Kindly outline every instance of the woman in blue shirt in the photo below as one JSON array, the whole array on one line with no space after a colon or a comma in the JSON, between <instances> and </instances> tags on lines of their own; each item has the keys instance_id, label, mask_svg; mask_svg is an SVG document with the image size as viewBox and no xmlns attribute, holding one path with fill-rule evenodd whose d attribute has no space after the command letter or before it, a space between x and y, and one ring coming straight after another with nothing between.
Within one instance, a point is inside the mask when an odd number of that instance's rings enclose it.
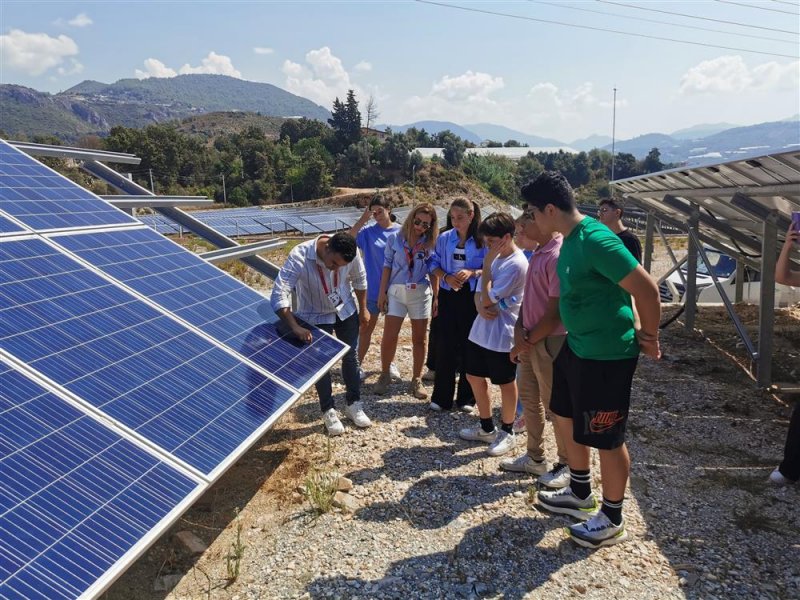
<instances>
[{"instance_id":1,"label":"woman in blue shirt","mask_svg":"<svg viewBox=\"0 0 800 600\"><path fill-rule=\"evenodd\" d=\"M431 204L425 203L416 206L411 210L400 231L393 234L387 241L377 306L386 314L381 349L382 372L374 390L379 395L385 394L391 381L390 366L395 356L399 333L406 314L412 321L413 372L410 391L416 398L425 399L428 395L421 381L421 373L425 357L425 345L428 321L435 309L435 293L438 282L434 276L433 284L428 275L431 260L438 233L437 213Z\"/></svg>"},{"instance_id":2,"label":"woman in blue shirt","mask_svg":"<svg viewBox=\"0 0 800 600\"><path fill-rule=\"evenodd\" d=\"M449 215L453 228L439 236L431 263L431 273L440 278L438 301L438 331L439 341L435 361L436 366L433 393L430 408L435 411L452 409L454 397L459 409L470 413L474 410L475 400L466 377L464 355L470 330L477 314L473 296L486 252L478 228L481 222L480 207L474 202L461 197L451 203ZM455 382L455 373L461 372L457 392Z\"/></svg>"},{"instance_id":3,"label":"woman in blue shirt","mask_svg":"<svg viewBox=\"0 0 800 600\"><path fill-rule=\"evenodd\" d=\"M370 346L372 334L376 326L380 312L377 302L384 259L384 252L388 238L400 229L399 225L394 223L389 201L380 195L376 195L372 199L364 213L350 230L350 234L356 238L357 245L361 251L367 276L367 309L370 314L370 318L368 324L360 329L357 354L359 365L363 365L364 358ZM364 227L371 217L375 219L375 224ZM366 375L361 366L359 370L362 381ZM392 376L399 377L399 373L392 372ZM392 365L393 371L397 371L396 366Z\"/></svg>"}]
</instances>

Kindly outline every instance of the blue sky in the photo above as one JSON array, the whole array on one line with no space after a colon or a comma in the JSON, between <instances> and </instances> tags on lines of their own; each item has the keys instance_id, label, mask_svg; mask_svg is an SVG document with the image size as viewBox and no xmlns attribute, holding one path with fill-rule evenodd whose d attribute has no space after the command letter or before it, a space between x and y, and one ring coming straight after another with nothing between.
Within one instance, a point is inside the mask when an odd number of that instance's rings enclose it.
<instances>
[{"instance_id":1,"label":"blue sky","mask_svg":"<svg viewBox=\"0 0 800 600\"><path fill-rule=\"evenodd\" d=\"M617 86L617 136L621 139L650 132L669 132L700 123L749 124L784 119L800 112L800 47L798 3L787 0L736 0L744 6L722 0L651 2L616 0L485 2L446 0L447 6L412 1L380 2L323 2L119 1L85 2L0 0L0 81L56 93L87 79L110 83L125 78L197 72L219 73L274 84L329 108L333 99L354 87L360 100L374 95L382 123L401 124L424 119L447 120L462 123L490 122L568 142L592 134L611 135L613 90ZM726 47L716 48L589 30L586 26ZM656 10L745 24L750 27L661 13ZM532 20L567 22L582 28ZM752 49L781 56L744 52ZM504 17L477 11L507 13Z\"/></svg>"}]
</instances>

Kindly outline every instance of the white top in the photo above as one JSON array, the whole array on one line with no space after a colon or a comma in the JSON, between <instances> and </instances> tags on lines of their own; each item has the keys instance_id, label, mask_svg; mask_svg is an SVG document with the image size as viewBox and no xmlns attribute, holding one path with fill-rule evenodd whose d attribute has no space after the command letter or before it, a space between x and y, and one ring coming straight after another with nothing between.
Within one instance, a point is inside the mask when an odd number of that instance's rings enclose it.
<instances>
[{"instance_id":1,"label":"white top","mask_svg":"<svg viewBox=\"0 0 800 600\"><path fill-rule=\"evenodd\" d=\"M291 307L291 294L294 289L297 294L297 310L293 311L296 316L311 324L332 324L336 322L337 312L325 291L326 286L330 292L335 288L344 305L338 313L340 319L344 320L357 311L356 301L353 289L366 291L367 285L365 268L360 253L348 264L338 269L338 273L328 270L322 261L318 260L316 249L319 237L297 245L291 250L274 283L271 298L271 304L274 311Z\"/></svg>"},{"instance_id":2,"label":"white top","mask_svg":"<svg viewBox=\"0 0 800 600\"><path fill-rule=\"evenodd\" d=\"M510 308L504 310L497 306L498 315L496 319L488 320L479 315L475 318L468 339L481 347L498 352L510 352L514 344L514 329L518 316L523 298L528 262L522 251L518 249L513 253L505 258L498 257L492 262L491 269L492 283L489 294L491 301L496 303L503 297ZM476 293L480 293L482 282L480 277Z\"/></svg>"}]
</instances>

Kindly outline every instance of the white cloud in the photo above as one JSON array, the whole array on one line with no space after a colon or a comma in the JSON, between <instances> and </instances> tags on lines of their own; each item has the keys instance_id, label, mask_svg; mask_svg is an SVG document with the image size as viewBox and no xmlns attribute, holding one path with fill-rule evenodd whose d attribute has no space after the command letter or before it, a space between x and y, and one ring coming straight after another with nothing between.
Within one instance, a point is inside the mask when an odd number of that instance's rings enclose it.
<instances>
[{"instance_id":1,"label":"white cloud","mask_svg":"<svg viewBox=\"0 0 800 600\"><path fill-rule=\"evenodd\" d=\"M369 61L362 60L354 66L354 70L361 72L368 72L372 71L372 65Z\"/></svg>"},{"instance_id":2,"label":"white cloud","mask_svg":"<svg viewBox=\"0 0 800 600\"><path fill-rule=\"evenodd\" d=\"M93 20L88 16L84 13L80 13L72 19L67 22L70 26L77 27L85 27L89 25L93 24Z\"/></svg>"},{"instance_id":3,"label":"white cloud","mask_svg":"<svg viewBox=\"0 0 800 600\"><path fill-rule=\"evenodd\" d=\"M739 94L749 91L767 91L796 89L800 80L800 61L794 61L783 64L772 61L749 68L741 56L726 55L704 61L689 69L681 78L679 92L684 95L707 94Z\"/></svg>"},{"instance_id":4,"label":"white cloud","mask_svg":"<svg viewBox=\"0 0 800 600\"><path fill-rule=\"evenodd\" d=\"M234 68L230 57L223 55L218 55L212 50L207 57L201 60L201 66L193 67L187 63L182 66L179 70L179 74L214 74L225 75L237 78L241 78L241 73Z\"/></svg>"},{"instance_id":5,"label":"white cloud","mask_svg":"<svg viewBox=\"0 0 800 600\"><path fill-rule=\"evenodd\" d=\"M161 78L173 77L179 74L218 74L241 78L241 73L234 68L230 57L216 54L212 50L207 57L202 60L200 66L194 67L189 64L185 64L177 70L168 66L158 59L153 58L149 58L144 61L145 70L135 69L135 77L142 79L150 77L163 77Z\"/></svg>"},{"instance_id":6,"label":"white cloud","mask_svg":"<svg viewBox=\"0 0 800 600\"><path fill-rule=\"evenodd\" d=\"M274 53L274 49L267 47L254 47L253 50L255 54L262 55L269 55Z\"/></svg>"},{"instance_id":7,"label":"white cloud","mask_svg":"<svg viewBox=\"0 0 800 600\"><path fill-rule=\"evenodd\" d=\"M144 61L145 71L137 69L135 71L135 76L139 79L143 79L151 77L162 78L174 77L178 74L175 70L168 67L162 62L154 58L149 58Z\"/></svg>"},{"instance_id":8,"label":"white cloud","mask_svg":"<svg viewBox=\"0 0 800 600\"><path fill-rule=\"evenodd\" d=\"M59 66L57 70L58 75L62 76L66 76L78 74L83 71L84 67L80 62L73 58L69 58L69 67Z\"/></svg>"},{"instance_id":9,"label":"white cloud","mask_svg":"<svg viewBox=\"0 0 800 600\"><path fill-rule=\"evenodd\" d=\"M455 101L481 102L494 103L488 96L493 92L503 88L504 84L502 77L494 77L485 73L469 71L457 77L445 76L433 85L431 94Z\"/></svg>"},{"instance_id":10,"label":"white cloud","mask_svg":"<svg viewBox=\"0 0 800 600\"><path fill-rule=\"evenodd\" d=\"M78 55L78 46L72 39L64 35L52 37L44 33L29 33L13 28L8 34L0 35L0 57L2 57L2 64L13 70L20 71L28 75L37 76L54 67L61 65L66 57Z\"/></svg>"},{"instance_id":11,"label":"white cloud","mask_svg":"<svg viewBox=\"0 0 800 600\"><path fill-rule=\"evenodd\" d=\"M350 75L344 67L341 60L332 53L329 47L325 46L317 50L311 50L305 56L305 65L288 60L284 62L282 69L286 77L286 87L290 92L307 98L323 106L330 106L336 96L343 100L349 89L353 89L357 97L362 99L365 95L362 89L351 81Z\"/></svg>"}]
</instances>

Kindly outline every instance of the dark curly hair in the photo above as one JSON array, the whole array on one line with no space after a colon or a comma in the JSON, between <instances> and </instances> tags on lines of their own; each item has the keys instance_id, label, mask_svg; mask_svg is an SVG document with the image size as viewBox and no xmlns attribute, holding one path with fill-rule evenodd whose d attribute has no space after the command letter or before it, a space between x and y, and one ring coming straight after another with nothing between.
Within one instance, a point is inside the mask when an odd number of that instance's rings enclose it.
<instances>
[{"instance_id":1,"label":"dark curly hair","mask_svg":"<svg viewBox=\"0 0 800 600\"><path fill-rule=\"evenodd\" d=\"M571 212L576 209L576 205L572 188L567 180L559 171L546 171L522 186L520 193L523 201L542 211L547 204L551 204L563 212Z\"/></svg>"},{"instance_id":2,"label":"dark curly hair","mask_svg":"<svg viewBox=\"0 0 800 600\"><path fill-rule=\"evenodd\" d=\"M328 242L328 247L331 251L340 255L346 262L350 263L355 258L357 251L356 239L348 233L340 232L332 236Z\"/></svg>"}]
</instances>

